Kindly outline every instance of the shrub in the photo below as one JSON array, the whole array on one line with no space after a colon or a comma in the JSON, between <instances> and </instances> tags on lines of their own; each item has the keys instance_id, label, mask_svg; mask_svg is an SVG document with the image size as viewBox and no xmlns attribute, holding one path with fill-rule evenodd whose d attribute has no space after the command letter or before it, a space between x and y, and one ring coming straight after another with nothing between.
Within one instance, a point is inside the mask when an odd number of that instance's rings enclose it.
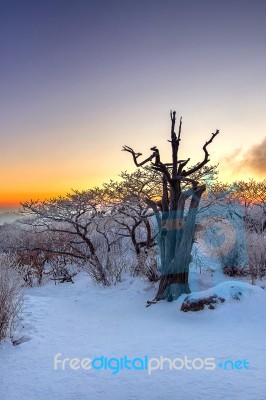
<instances>
[{"instance_id":1,"label":"shrub","mask_svg":"<svg viewBox=\"0 0 266 400\"><path fill-rule=\"evenodd\" d=\"M138 276L146 278L149 282L157 282L160 278L160 274L158 270L157 261L157 257L156 253L154 249L150 249L149 251L145 251L140 253L137 257L136 262L132 269L132 275L134 276Z\"/></svg>"},{"instance_id":2,"label":"shrub","mask_svg":"<svg viewBox=\"0 0 266 400\"><path fill-rule=\"evenodd\" d=\"M266 274L266 237L261 233L250 233L250 231L247 235L248 259L249 257L249 269L252 280L253 284L257 278L263 278Z\"/></svg>"},{"instance_id":3,"label":"shrub","mask_svg":"<svg viewBox=\"0 0 266 400\"><path fill-rule=\"evenodd\" d=\"M19 277L15 269L15 258L8 254L0 254L0 341L4 339L12 336L15 321L18 314L21 308L22 302L21 286L21 282Z\"/></svg>"}]
</instances>

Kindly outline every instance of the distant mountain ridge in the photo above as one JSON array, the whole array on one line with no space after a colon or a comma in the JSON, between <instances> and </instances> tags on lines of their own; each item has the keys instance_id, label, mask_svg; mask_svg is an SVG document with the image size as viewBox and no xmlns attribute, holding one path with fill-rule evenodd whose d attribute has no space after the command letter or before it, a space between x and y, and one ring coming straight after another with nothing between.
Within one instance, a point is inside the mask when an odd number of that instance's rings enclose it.
<instances>
[{"instance_id":1,"label":"distant mountain ridge","mask_svg":"<svg viewBox=\"0 0 266 400\"><path fill-rule=\"evenodd\" d=\"M0 225L3 225L5 223L10 223L16 220L17 218L18 220L18 215L17 215L13 212L5 211L7 212L0 212Z\"/></svg>"}]
</instances>

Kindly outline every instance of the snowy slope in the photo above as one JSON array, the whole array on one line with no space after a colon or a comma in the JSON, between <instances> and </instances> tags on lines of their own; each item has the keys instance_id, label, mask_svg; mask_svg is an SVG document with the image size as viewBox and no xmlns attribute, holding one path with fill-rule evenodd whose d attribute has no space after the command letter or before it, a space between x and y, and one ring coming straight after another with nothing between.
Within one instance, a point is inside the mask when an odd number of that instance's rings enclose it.
<instances>
[{"instance_id":1,"label":"snowy slope","mask_svg":"<svg viewBox=\"0 0 266 400\"><path fill-rule=\"evenodd\" d=\"M162 302L145 309L145 302L153 297L154 289L151 285L135 279L129 278L117 286L105 289L91 284L87 276L80 274L75 284L47 285L41 288L27 289L25 296L26 306L23 315L23 329L20 334L31 340L14 347L8 341L0 345L0 400L74 400L78 399L91 400L117 400L149 399L153 400L202 399L266 400L264 364L266 359L265 343L266 321L266 292L262 289L238 302L225 303L214 310L205 310L195 313L184 313L179 310L182 299L172 303ZM245 359L249 361L250 369L226 370L217 367L213 370L155 370L149 375L147 371L123 370L116 374L109 370L73 370L69 368L54 370L54 356L61 352L63 357L93 358L102 356L107 357L161 357L178 358L213 357L218 361Z\"/></svg>"}]
</instances>

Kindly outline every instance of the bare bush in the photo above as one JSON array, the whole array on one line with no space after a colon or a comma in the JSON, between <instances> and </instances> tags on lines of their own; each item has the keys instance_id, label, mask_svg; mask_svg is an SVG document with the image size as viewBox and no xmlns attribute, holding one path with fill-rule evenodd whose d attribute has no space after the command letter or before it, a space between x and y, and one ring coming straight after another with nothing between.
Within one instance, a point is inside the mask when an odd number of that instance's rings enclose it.
<instances>
[{"instance_id":1,"label":"bare bush","mask_svg":"<svg viewBox=\"0 0 266 400\"><path fill-rule=\"evenodd\" d=\"M40 286L49 279L53 279L55 283L60 282L71 282L78 270L77 266L81 260L68 254L71 239L67 233L63 232L55 232L43 230L42 227L37 227L20 223L22 224L17 224L7 225L0 230L0 251L7 253L10 252L16 257L16 269L26 285L32 287L37 285Z\"/></svg>"},{"instance_id":2,"label":"bare bush","mask_svg":"<svg viewBox=\"0 0 266 400\"><path fill-rule=\"evenodd\" d=\"M249 263L249 269L252 281L253 284L257 278L263 278L266 274L266 239L263 234L257 233L247 232L247 243Z\"/></svg>"},{"instance_id":3,"label":"bare bush","mask_svg":"<svg viewBox=\"0 0 266 400\"><path fill-rule=\"evenodd\" d=\"M16 261L14 257L8 254L0 254L0 341L7 337L11 337L12 335L15 320L21 308L22 302L21 286L21 282L19 277L15 269L15 263Z\"/></svg>"},{"instance_id":4,"label":"bare bush","mask_svg":"<svg viewBox=\"0 0 266 400\"><path fill-rule=\"evenodd\" d=\"M100 284L104 286L109 286L116 283L121 282L123 273L127 268L127 264L125 254L126 249L121 246L120 239L113 242L109 241L107 233L105 236L97 231L93 235L93 240L96 250L97 259L100 262L95 262L95 260L91 260L85 263L83 267L84 269L95 283Z\"/></svg>"},{"instance_id":5,"label":"bare bush","mask_svg":"<svg viewBox=\"0 0 266 400\"><path fill-rule=\"evenodd\" d=\"M224 266L223 269L224 274L231 277L247 277L245 276L249 275L249 268L245 265L243 266Z\"/></svg>"},{"instance_id":6,"label":"bare bush","mask_svg":"<svg viewBox=\"0 0 266 400\"><path fill-rule=\"evenodd\" d=\"M157 254L155 250L156 249L150 249L149 251L143 252L138 255L136 260L136 264L133 266L132 271L133 276L138 276L146 278L150 282L157 282L160 278L160 274L158 269L157 260Z\"/></svg>"},{"instance_id":7,"label":"bare bush","mask_svg":"<svg viewBox=\"0 0 266 400\"><path fill-rule=\"evenodd\" d=\"M68 264L64 257L62 256L54 256L52 258L47 266L47 270L46 274L48 275L50 279L54 281L55 284L60 283L70 282L74 284L74 282L73 278L77 275L78 271L79 270L77 265Z\"/></svg>"}]
</instances>

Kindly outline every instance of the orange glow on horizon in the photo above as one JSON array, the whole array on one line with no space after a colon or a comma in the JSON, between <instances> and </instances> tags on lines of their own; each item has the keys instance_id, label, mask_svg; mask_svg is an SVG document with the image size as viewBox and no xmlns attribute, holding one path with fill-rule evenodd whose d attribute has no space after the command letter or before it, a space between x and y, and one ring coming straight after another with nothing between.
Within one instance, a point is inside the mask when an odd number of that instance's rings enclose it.
<instances>
[{"instance_id":1,"label":"orange glow on horizon","mask_svg":"<svg viewBox=\"0 0 266 400\"><path fill-rule=\"evenodd\" d=\"M66 182L62 182L59 184L55 181L49 184L46 182L40 181L38 185L34 191L31 190L29 182L23 191L20 186L16 192L13 187L8 190L2 191L0 189L0 209L15 209L19 208L21 203L32 200L38 200L42 201L61 196L65 196L66 194L71 192L71 188L79 190L84 190L92 188L96 186L101 187L104 182L108 182L110 179L119 180L119 173L109 177L108 176L104 177L105 179L94 178L83 180L76 180L75 184ZM242 180L247 181L251 178L258 181L262 180L262 176L242 176L241 174L233 175L229 173L218 174L218 181L226 183ZM131 164L131 168L127 168L129 172L133 172L134 168ZM47 189L46 191L42 190L49 185L51 190Z\"/></svg>"}]
</instances>

